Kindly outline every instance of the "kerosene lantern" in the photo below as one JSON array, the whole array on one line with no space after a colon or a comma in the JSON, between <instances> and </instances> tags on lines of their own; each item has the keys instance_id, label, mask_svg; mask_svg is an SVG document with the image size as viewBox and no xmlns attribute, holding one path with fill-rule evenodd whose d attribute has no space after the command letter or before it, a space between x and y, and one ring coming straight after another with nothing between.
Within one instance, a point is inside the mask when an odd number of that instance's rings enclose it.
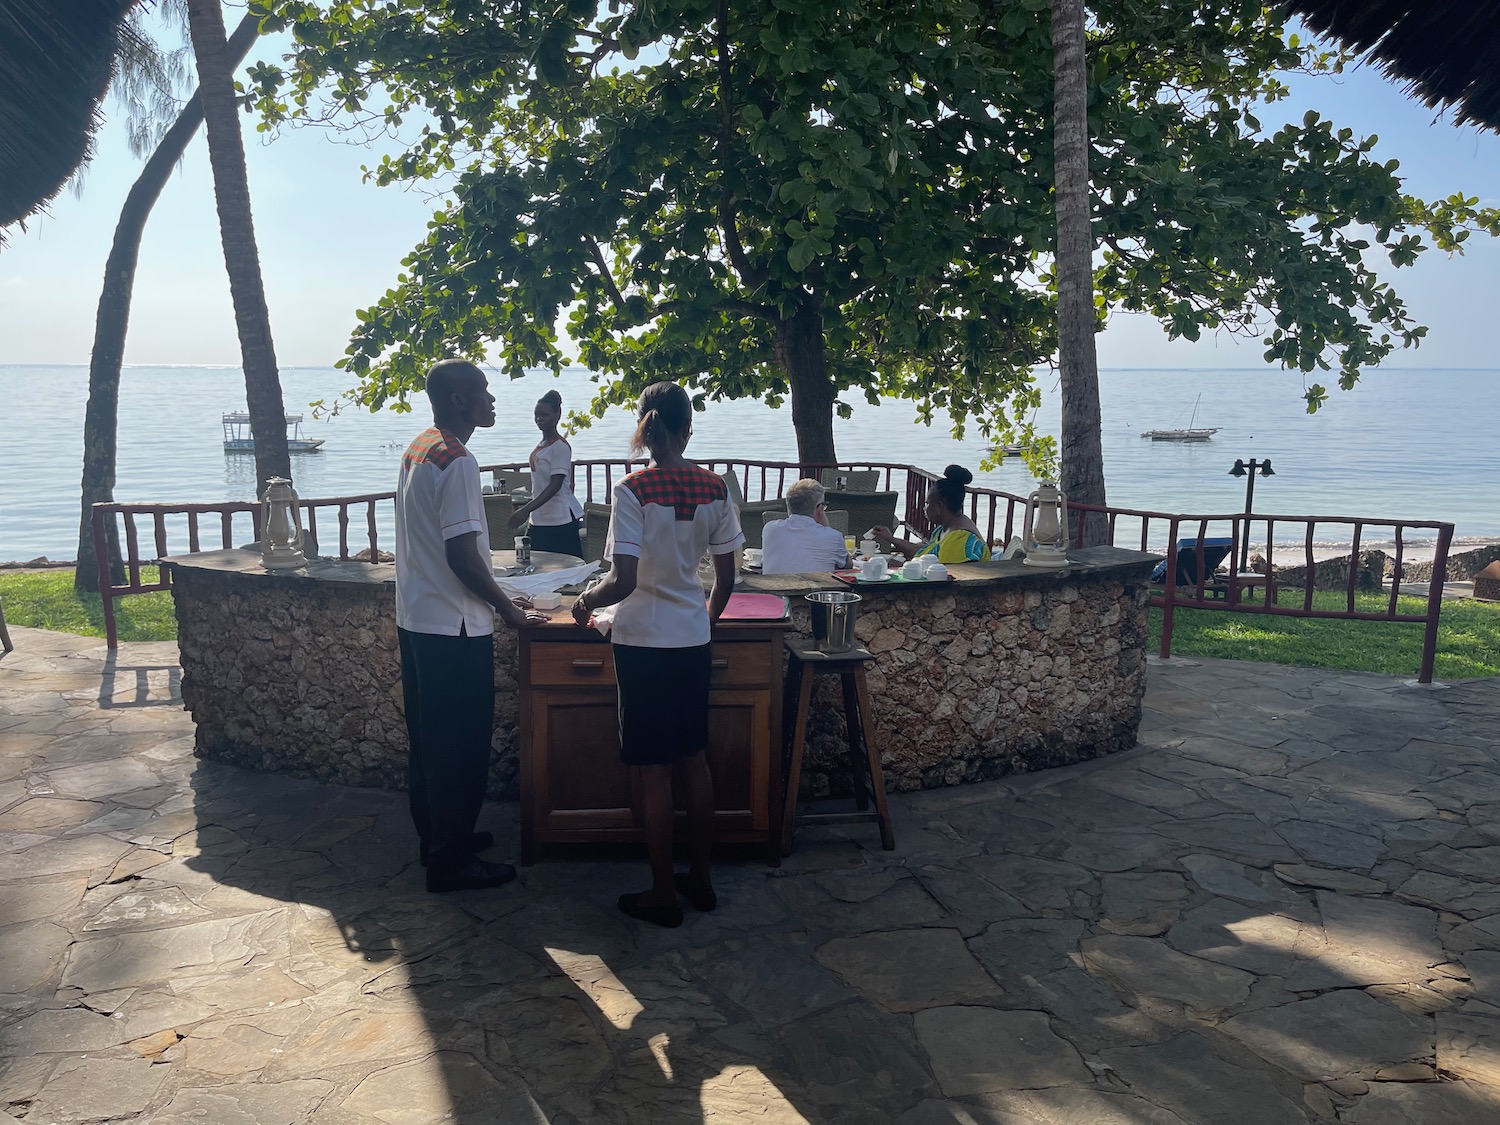
<instances>
[{"instance_id":1,"label":"kerosene lantern","mask_svg":"<svg viewBox=\"0 0 1500 1125\"><path fill-rule=\"evenodd\" d=\"M267 570L292 569L304 566L306 561L302 548L304 535L300 519L299 499L288 478L273 477L268 479L263 499L262 520L262 563Z\"/></svg>"},{"instance_id":2,"label":"kerosene lantern","mask_svg":"<svg viewBox=\"0 0 1500 1125\"><path fill-rule=\"evenodd\" d=\"M1067 500L1065 495L1055 482L1045 481L1028 497L1023 534L1025 556L1023 562L1032 567L1057 568L1069 565L1066 553L1068 546Z\"/></svg>"}]
</instances>

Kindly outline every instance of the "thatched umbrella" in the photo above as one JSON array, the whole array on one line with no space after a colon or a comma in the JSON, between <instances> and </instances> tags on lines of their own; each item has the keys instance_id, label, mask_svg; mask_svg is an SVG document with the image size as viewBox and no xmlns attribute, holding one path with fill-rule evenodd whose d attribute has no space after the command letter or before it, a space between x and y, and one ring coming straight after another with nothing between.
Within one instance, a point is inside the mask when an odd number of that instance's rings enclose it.
<instances>
[{"instance_id":1,"label":"thatched umbrella","mask_svg":"<svg viewBox=\"0 0 1500 1125\"><path fill-rule=\"evenodd\" d=\"M53 197L90 154L94 132L100 123L99 104L111 78L123 17L138 0L0 0L0 228L32 215Z\"/></svg>"},{"instance_id":2,"label":"thatched umbrella","mask_svg":"<svg viewBox=\"0 0 1500 1125\"><path fill-rule=\"evenodd\" d=\"M1405 84L1429 106L1451 106L1458 120L1500 130L1500 4L1433 0L1420 4L1387 0L1290 0L1289 9L1301 16L1310 28L1376 60L1390 77Z\"/></svg>"}]
</instances>

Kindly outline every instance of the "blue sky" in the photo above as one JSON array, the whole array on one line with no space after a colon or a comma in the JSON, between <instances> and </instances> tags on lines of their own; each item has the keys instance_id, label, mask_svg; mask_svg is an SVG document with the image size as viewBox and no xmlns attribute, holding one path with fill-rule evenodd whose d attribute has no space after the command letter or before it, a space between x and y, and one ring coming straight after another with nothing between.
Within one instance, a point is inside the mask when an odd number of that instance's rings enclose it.
<instances>
[{"instance_id":1,"label":"blue sky","mask_svg":"<svg viewBox=\"0 0 1500 1125\"><path fill-rule=\"evenodd\" d=\"M375 152L316 129L289 130L267 144L245 121L252 200L278 356L282 365L326 365L341 356L358 307L370 304L394 281L403 255L418 241L437 202L421 192L362 184L360 166L376 159ZM0 254L0 364L87 363L102 270L118 211L139 166L126 148L117 110L106 102L109 117L79 196L66 191L24 232L13 230ZM157 204L142 248L126 360L134 364L238 364L238 349L219 243L205 144L200 134ZM1309 107L1362 134L1379 134L1378 158L1399 160L1410 191L1429 198L1461 190L1492 204L1500 200L1500 138L1439 117L1369 67L1339 77L1298 79L1281 113L1297 118ZM1500 283L1500 244L1478 237L1462 258L1429 251L1415 268L1389 272L1418 321L1432 329L1421 349L1394 355L1390 367L1498 367L1491 338ZM1102 367L1253 367L1261 363L1259 343L1221 335L1193 343L1169 341L1149 317L1117 315L1099 341Z\"/></svg>"}]
</instances>

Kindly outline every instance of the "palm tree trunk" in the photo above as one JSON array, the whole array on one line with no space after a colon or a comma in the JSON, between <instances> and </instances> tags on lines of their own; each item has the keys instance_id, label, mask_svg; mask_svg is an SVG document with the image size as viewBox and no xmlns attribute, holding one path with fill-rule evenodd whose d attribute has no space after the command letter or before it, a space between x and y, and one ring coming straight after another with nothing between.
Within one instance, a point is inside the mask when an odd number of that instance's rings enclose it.
<instances>
[{"instance_id":1,"label":"palm tree trunk","mask_svg":"<svg viewBox=\"0 0 1500 1125\"><path fill-rule=\"evenodd\" d=\"M112 501L117 461L118 393L138 256L145 225L160 193L203 120L201 101L196 94L188 100L135 181L122 208L107 263L96 318L96 329L89 373L89 396L85 414L81 517L74 588L81 592L98 592L97 558L92 533L92 505ZM226 48L231 69L238 66L260 34L258 17L247 15L237 27ZM110 524L108 547L111 573L118 582L122 577L117 526Z\"/></svg>"},{"instance_id":2,"label":"palm tree trunk","mask_svg":"<svg viewBox=\"0 0 1500 1125\"><path fill-rule=\"evenodd\" d=\"M1071 502L1102 505L1106 502L1101 436L1101 418L1096 347L1089 172L1088 168L1087 67L1083 0L1052 0L1052 31L1054 55L1054 132L1059 354L1061 374L1061 483ZM1079 547L1107 543L1107 521L1101 512L1086 517Z\"/></svg>"},{"instance_id":3,"label":"palm tree trunk","mask_svg":"<svg viewBox=\"0 0 1500 1125\"><path fill-rule=\"evenodd\" d=\"M259 494L270 476L291 477L283 401L254 233L243 143L219 0L188 0L189 26L198 71L223 247L240 343L255 455Z\"/></svg>"}]
</instances>

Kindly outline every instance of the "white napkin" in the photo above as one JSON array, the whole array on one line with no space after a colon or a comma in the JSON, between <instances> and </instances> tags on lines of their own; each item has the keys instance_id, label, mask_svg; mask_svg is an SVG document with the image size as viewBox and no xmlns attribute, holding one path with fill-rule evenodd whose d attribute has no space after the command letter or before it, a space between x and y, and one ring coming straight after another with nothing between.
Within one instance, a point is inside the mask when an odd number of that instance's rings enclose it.
<instances>
[{"instance_id":1,"label":"white napkin","mask_svg":"<svg viewBox=\"0 0 1500 1125\"><path fill-rule=\"evenodd\" d=\"M542 593L556 592L567 586L579 584L598 571L600 564L596 561L562 570L514 576L496 576L496 581L510 598L527 597Z\"/></svg>"},{"instance_id":2,"label":"white napkin","mask_svg":"<svg viewBox=\"0 0 1500 1125\"><path fill-rule=\"evenodd\" d=\"M591 623L602 635L608 637L612 629L612 624L618 605L599 608L591 613Z\"/></svg>"}]
</instances>

